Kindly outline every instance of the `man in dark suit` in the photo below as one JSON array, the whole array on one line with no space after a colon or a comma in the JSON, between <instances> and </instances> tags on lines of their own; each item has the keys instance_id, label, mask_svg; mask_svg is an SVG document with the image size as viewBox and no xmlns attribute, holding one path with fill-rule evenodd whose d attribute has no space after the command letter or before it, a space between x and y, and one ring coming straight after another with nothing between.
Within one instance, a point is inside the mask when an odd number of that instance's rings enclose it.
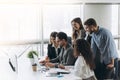
<instances>
[{"instance_id":1,"label":"man in dark suit","mask_svg":"<svg viewBox=\"0 0 120 80\"><path fill-rule=\"evenodd\" d=\"M66 33L62 32L59 32L57 35L56 40L62 48L60 53L58 57L49 61L47 61L45 65L51 67L53 67L60 68L58 67L63 68L65 67L61 67L61 63L63 65L74 65L76 59L75 58L73 55L73 47L69 44L67 40L67 36ZM56 63L57 62L59 63Z\"/></svg>"}]
</instances>

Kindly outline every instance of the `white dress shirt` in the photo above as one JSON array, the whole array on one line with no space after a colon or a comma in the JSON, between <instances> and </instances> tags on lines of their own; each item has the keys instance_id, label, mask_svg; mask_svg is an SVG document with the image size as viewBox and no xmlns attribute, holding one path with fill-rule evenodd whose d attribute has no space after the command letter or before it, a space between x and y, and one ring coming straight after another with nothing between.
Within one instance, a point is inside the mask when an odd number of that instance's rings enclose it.
<instances>
[{"instance_id":1,"label":"white dress shirt","mask_svg":"<svg viewBox=\"0 0 120 80\"><path fill-rule=\"evenodd\" d=\"M77 60L76 60L74 68L74 72L75 76L82 78L80 79L85 79L90 77L93 76L94 76L94 74L93 70L90 69L90 68L86 63L83 57L84 56L78 56Z\"/></svg>"}]
</instances>

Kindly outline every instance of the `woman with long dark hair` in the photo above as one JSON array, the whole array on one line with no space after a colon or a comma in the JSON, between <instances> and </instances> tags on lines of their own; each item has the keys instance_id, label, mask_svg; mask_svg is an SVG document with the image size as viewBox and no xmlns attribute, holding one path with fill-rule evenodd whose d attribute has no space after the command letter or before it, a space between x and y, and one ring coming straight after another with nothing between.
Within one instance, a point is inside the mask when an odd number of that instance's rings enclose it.
<instances>
[{"instance_id":1,"label":"woman with long dark hair","mask_svg":"<svg viewBox=\"0 0 120 80\"><path fill-rule=\"evenodd\" d=\"M74 65L75 72L74 72L76 76L80 77L82 80L96 80L96 77L95 77L93 69L95 68L94 60L92 51L91 50L90 45L86 40L82 39L78 39L75 41L74 48L74 56L77 57L78 57L76 61L75 66Z\"/></svg>"}]
</instances>

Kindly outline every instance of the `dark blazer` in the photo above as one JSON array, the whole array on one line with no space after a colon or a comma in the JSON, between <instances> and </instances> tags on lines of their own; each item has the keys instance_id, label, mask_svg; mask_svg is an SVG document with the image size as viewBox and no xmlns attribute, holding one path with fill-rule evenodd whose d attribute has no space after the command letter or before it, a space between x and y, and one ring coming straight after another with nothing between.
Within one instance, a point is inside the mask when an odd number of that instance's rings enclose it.
<instances>
[{"instance_id":1,"label":"dark blazer","mask_svg":"<svg viewBox=\"0 0 120 80\"><path fill-rule=\"evenodd\" d=\"M58 49L58 53L56 53L55 48L51 45L53 44L48 44L48 50L47 54L50 59L52 59L56 58L59 54L61 49L59 47ZM57 54L58 54L58 55L57 56Z\"/></svg>"},{"instance_id":2,"label":"dark blazer","mask_svg":"<svg viewBox=\"0 0 120 80\"><path fill-rule=\"evenodd\" d=\"M87 43L88 41L91 46L91 40L92 36L88 35L86 35L86 31L83 29L81 29L81 38L84 39L86 38L84 37L88 37L86 39Z\"/></svg>"},{"instance_id":3,"label":"dark blazer","mask_svg":"<svg viewBox=\"0 0 120 80\"><path fill-rule=\"evenodd\" d=\"M91 40L92 36L88 35L86 41L88 41L91 46Z\"/></svg>"},{"instance_id":4,"label":"dark blazer","mask_svg":"<svg viewBox=\"0 0 120 80\"><path fill-rule=\"evenodd\" d=\"M73 49L71 45L69 44L67 44L65 51L64 48L62 48L60 53L59 56L58 56L54 59L50 60L50 62L54 63L59 62L60 64L67 65L74 65L74 64L76 60L76 59L73 54Z\"/></svg>"}]
</instances>

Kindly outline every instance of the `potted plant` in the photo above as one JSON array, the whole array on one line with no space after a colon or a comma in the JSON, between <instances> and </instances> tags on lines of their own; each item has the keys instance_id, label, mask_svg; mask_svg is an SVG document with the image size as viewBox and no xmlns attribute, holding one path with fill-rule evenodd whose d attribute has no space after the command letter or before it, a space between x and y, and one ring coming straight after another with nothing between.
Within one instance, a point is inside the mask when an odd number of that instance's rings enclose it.
<instances>
[{"instance_id":1,"label":"potted plant","mask_svg":"<svg viewBox=\"0 0 120 80\"><path fill-rule=\"evenodd\" d=\"M33 54L37 56L38 58L38 53L35 51L29 51L27 55L27 56L30 60L31 64L34 64L34 58Z\"/></svg>"}]
</instances>

